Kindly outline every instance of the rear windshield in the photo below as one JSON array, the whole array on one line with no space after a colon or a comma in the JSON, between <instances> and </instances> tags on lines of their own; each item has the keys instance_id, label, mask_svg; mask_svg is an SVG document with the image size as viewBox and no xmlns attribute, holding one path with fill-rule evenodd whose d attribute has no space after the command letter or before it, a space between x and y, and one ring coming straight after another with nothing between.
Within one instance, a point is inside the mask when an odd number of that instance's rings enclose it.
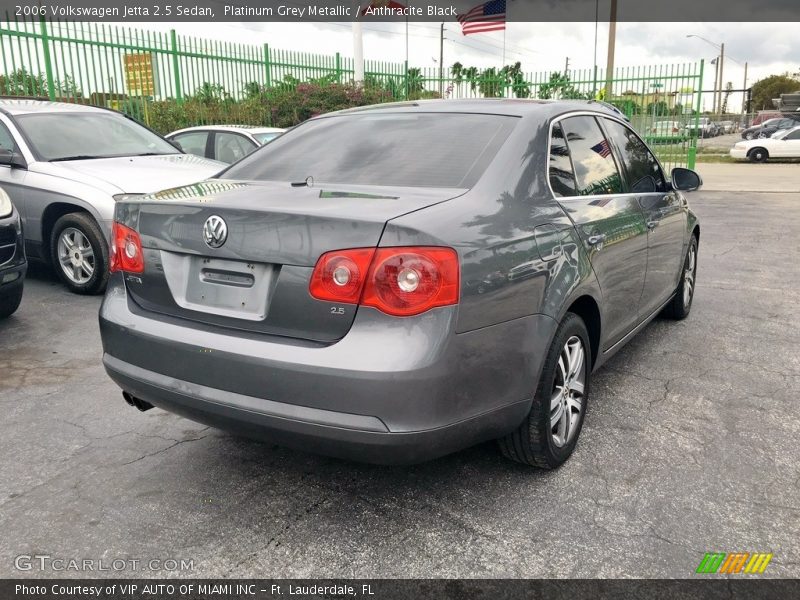
<instances>
[{"instance_id":1,"label":"rear windshield","mask_svg":"<svg viewBox=\"0 0 800 600\"><path fill-rule=\"evenodd\" d=\"M302 182L311 176L315 182L366 185L470 188L476 182L518 121L517 117L456 113L364 113L312 120L295 128L234 165L221 175L223 179Z\"/></svg>"}]
</instances>

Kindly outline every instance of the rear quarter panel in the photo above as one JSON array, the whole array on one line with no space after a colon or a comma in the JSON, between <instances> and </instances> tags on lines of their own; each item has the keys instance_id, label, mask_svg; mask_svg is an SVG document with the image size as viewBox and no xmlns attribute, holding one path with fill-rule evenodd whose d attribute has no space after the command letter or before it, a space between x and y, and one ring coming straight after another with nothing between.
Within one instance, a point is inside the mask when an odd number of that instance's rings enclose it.
<instances>
[{"instance_id":1,"label":"rear quarter panel","mask_svg":"<svg viewBox=\"0 0 800 600\"><path fill-rule=\"evenodd\" d=\"M535 314L544 314L558 319L566 309L565 304L582 293L597 294L596 281L580 241L569 218L553 197L546 180L549 120L538 117L524 117L476 185L464 196L396 218L388 223L381 240L381 245L447 245L458 250L461 263L461 293L456 331L460 333Z\"/></svg>"}]
</instances>

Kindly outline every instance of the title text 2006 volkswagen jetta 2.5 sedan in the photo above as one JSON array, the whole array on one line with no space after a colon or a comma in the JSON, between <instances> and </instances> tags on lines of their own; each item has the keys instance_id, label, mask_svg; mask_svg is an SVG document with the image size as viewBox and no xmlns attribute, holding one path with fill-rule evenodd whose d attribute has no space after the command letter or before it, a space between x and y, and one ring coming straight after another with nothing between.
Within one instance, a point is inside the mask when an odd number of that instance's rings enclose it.
<instances>
[{"instance_id":1,"label":"title text 2006 volkswagen jetta 2.5 sedan","mask_svg":"<svg viewBox=\"0 0 800 600\"><path fill-rule=\"evenodd\" d=\"M117 203L113 234L112 273L100 315L105 367L131 404L144 411L154 405L198 421L307 450L373 462L414 463L497 437L506 456L538 467L555 468L572 454L586 414L592 372L658 313L684 319L691 309L700 228L682 193L701 184L695 172L676 168L668 179L654 155L624 121L598 103L492 100L418 102L353 109L312 119L228 168L214 180Z\"/></svg>"}]
</instances>

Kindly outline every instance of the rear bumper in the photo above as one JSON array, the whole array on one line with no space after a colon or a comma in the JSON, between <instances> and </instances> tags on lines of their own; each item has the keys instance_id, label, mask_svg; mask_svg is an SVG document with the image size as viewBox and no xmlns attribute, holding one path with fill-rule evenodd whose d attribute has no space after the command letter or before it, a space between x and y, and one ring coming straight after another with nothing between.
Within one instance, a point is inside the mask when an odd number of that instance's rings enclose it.
<instances>
[{"instance_id":1,"label":"rear bumper","mask_svg":"<svg viewBox=\"0 0 800 600\"><path fill-rule=\"evenodd\" d=\"M530 401L522 401L473 418L442 427L412 432L390 432L379 418L316 409L280 403L173 380L119 361L106 353L103 364L114 381L133 395L163 409L198 422L296 449L364 462L383 464L413 464L445 455L483 441L504 435L523 420L530 406Z\"/></svg>"},{"instance_id":2,"label":"rear bumper","mask_svg":"<svg viewBox=\"0 0 800 600\"><path fill-rule=\"evenodd\" d=\"M557 324L547 316L536 315L462 334L453 333L454 309L438 309L415 318L397 319L369 309L360 309L348 336L329 346L296 345L284 339L243 335L142 312L128 299L120 277L111 280L100 314L105 369L121 388L154 405L200 422L304 450L370 462L389 463L413 463L440 456L507 433L519 425L527 413L541 367L541 359Z\"/></svg>"},{"instance_id":3,"label":"rear bumper","mask_svg":"<svg viewBox=\"0 0 800 600\"><path fill-rule=\"evenodd\" d=\"M746 159L748 150L745 149L731 148L729 153L732 158L737 159Z\"/></svg>"}]
</instances>

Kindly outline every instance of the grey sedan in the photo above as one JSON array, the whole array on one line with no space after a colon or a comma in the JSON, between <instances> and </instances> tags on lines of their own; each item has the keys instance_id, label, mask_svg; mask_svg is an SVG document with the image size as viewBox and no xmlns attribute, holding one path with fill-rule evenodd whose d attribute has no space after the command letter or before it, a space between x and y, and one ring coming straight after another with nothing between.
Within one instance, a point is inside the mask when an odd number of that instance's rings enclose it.
<instances>
[{"instance_id":1,"label":"grey sedan","mask_svg":"<svg viewBox=\"0 0 800 600\"><path fill-rule=\"evenodd\" d=\"M83 105L20 99L0 99L0 184L19 210L24 225L25 243L29 258L38 258L52 264L57 275L72 292L87 294L103 292L108 276L108 237L116 201L169 187L188 184L208 178L225 167L221 163L181 153L176 147L134 120L114 111Z\"/></svg>"},{"instance_id":2,"label":"grey sedan","mask_svg":"<svg viewBox=\"0 0 800 600\"><path fill-rule=\"evenodd\" d=\"M675 168L669 176L639 136L616 113L597 103L502 100L449 100L382 105L339 112L309 120L205 183L116 203L111 276L100 314L105 370L123 388L125 401L143 411L156 406L196 420L302 449L373 462L409 463L429 459L496 437L505 456L533 466L553 469L565 461L576 446L590 400L591 374L658 314L684 319L692 307L700 228L684 194L702 184L694 171Z\"/></svg>"}]
</instances>

